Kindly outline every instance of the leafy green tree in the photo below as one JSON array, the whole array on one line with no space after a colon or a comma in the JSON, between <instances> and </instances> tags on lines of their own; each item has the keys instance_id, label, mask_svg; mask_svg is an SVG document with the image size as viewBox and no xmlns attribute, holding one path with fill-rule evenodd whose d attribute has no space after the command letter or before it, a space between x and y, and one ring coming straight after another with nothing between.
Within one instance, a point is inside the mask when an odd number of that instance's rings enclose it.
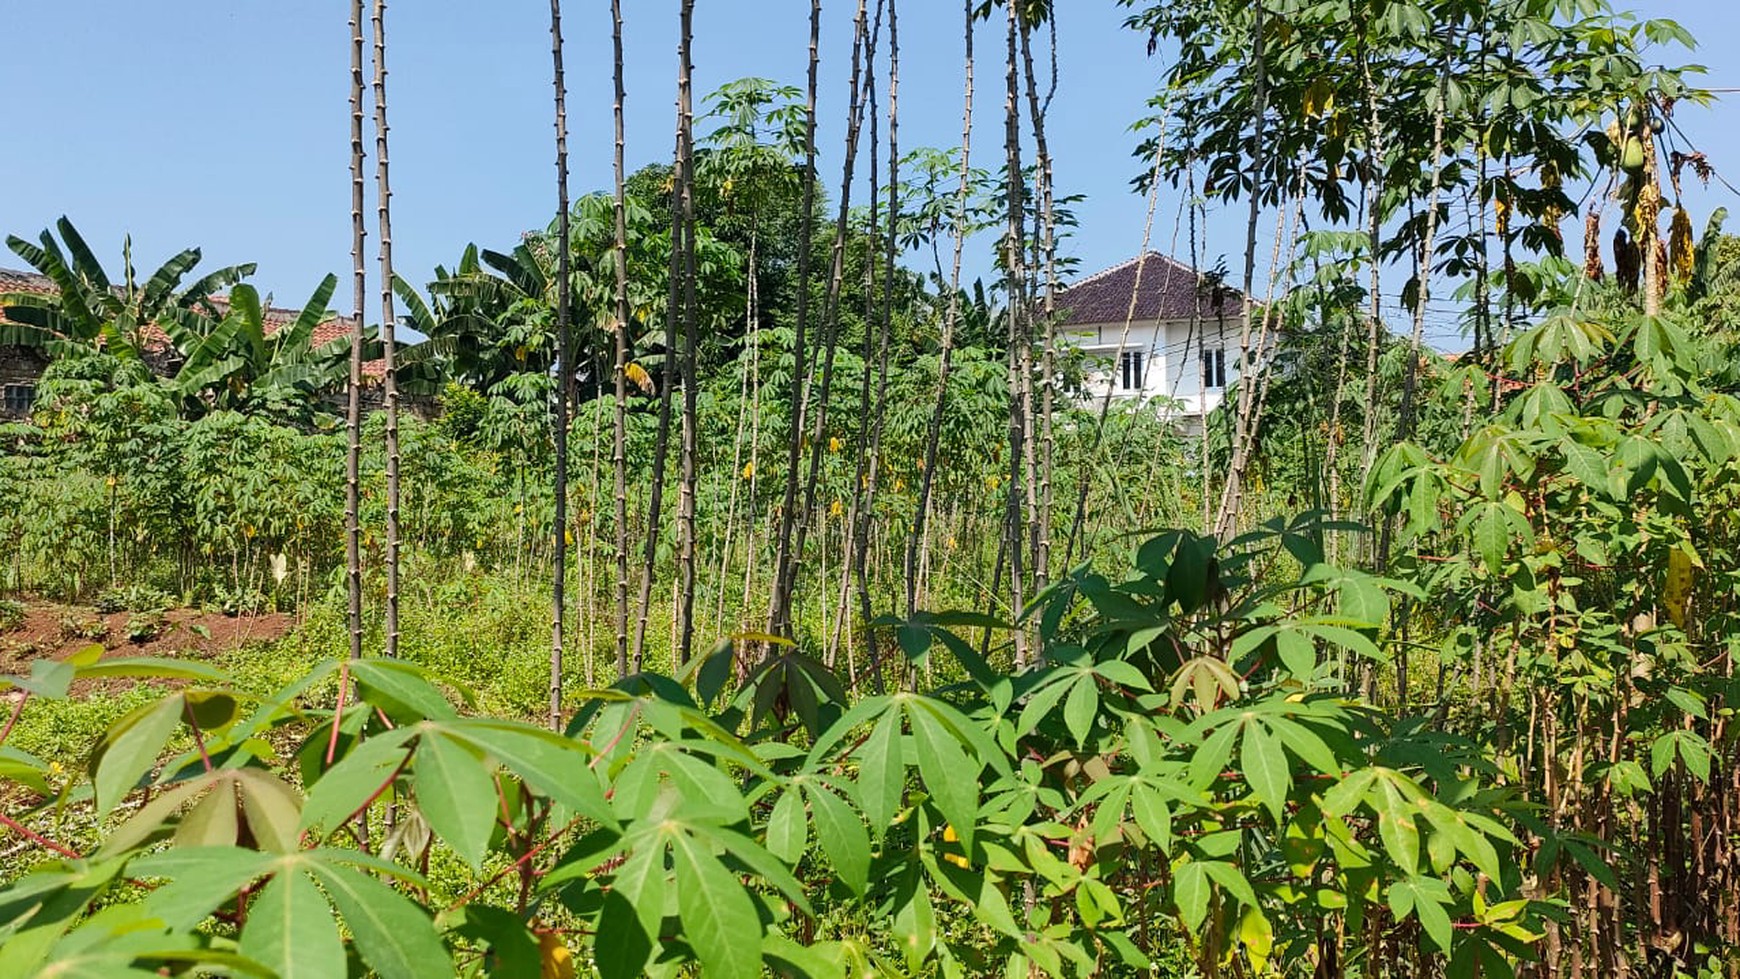
<instances>
[{"instance_id":1,"label":"leafy green tree","mask_svg":"<svg viewBox=\"0 0 1740 979\"><path fill-rule=\"evenodd\" d=\"M65 216L57 222L60 242L49 229L42 231L38 245L10 235L7 240L8 247L54 284L55 292L44 294L25 292L0 294L0 305L8 322L0 323L0 343L34 347L59 356L100 345L114 353L135 357L151 348L154 335L161 334L173 320L196 308L215 316L214 298L224 289L239 282L256 270L252 263L218 269L184 285L183 280L200 263L201 251L194 247L175 254L141 283L133 266L130 236L123 245L124 274L114 283L72 223Z\"/></svg>"},{"instance_id":2,"label":"leafy green tree","mask_svg":"<svg viewBox=\"0 0 1740 979\"><path fill-rule=\"evenodd\" d=\"M204 409L259 411L287 421L306 425L323 412L322 397L341 388L347 374L352 339L348 332L316 345L316 329L333 316L327 307L337 286L337 276L327 275L291 322L268 323L269 312L252 286L240 284L230 293L221 320L193 313L166 324L181 357L181 365L170 385L187 403ZM378 343L367 343L364 355L371 359L378 351Z\"/></svg>"}]
</instances>

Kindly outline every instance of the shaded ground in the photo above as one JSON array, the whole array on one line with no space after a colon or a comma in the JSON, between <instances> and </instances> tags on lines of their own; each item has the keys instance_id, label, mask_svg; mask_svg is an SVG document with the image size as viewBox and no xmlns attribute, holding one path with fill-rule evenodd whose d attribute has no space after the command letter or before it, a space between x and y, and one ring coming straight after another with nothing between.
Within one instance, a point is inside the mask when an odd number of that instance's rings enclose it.
<instances>
[{"instance_id":1,"label":"shaded ground","mask_svg":"<svg viewBox=\"0 0 1740 979\"><path fill-rule=\"evenodd\" d=\"M291 630L295 617L277 612L234 616L188 609L169 611L154 619L128 612L101 614L88 607L33 603L28 605L22 626L0 633L0 674L28 673L32 659L65 657L96 642L104 646L107 656L155 656L207 659L252 643L277 639Z\"/></svg>"}]
</instances>

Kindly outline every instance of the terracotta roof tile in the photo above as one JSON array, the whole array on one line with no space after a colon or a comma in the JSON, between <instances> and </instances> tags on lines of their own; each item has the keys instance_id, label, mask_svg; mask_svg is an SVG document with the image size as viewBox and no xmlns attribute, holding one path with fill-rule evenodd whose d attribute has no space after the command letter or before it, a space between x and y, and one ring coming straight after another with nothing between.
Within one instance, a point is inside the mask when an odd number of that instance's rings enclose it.
<instances>
[{"instance_id":1,"label":"terracotta roof tile","mask_svg":"<svg viewBox=\"0 0 1740 979\"><path fill-rule=\"evenodd\" d=\"M1133 321L1184 320L1197 314L1210 315L1218 308L1225 309L1238 303L1240 294L1236 289L1225 288L1213 294L1199 288L1200 276L1186 265L1158 252L1148 253L1086 277L1064 288L1058 295L1057 307L1061 315L1061 326L1076 326L1125 322L1132 314L1132 295L1135 296Z\"/></svg>"}]
</instances>

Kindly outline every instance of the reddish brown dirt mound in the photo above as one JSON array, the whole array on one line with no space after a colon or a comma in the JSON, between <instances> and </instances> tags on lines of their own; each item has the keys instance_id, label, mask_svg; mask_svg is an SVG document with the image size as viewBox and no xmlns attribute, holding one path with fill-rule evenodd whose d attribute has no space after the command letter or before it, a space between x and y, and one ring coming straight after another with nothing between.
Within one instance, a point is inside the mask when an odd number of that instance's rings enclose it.
<instances>
[{"instance_id":1,"label":"reddish brown dirt mound","mask_svg":"<svg viewBox=\"0 0 1740 979\"><path fill-rule=\"evenodd\" d=\"M62 658L91 644L100 642L111 656L159 656L203 659L256 642L273 640L289 632L295 622L293 616L281 613L232 616L189 609L165 612L157 636L137 642L129 637L129 620L144 617L125 612L102 615L88 607L36 604L29 605L22 626L0 633L0 674L27 673L32 659Z\"/></svg>"}]
</instances>

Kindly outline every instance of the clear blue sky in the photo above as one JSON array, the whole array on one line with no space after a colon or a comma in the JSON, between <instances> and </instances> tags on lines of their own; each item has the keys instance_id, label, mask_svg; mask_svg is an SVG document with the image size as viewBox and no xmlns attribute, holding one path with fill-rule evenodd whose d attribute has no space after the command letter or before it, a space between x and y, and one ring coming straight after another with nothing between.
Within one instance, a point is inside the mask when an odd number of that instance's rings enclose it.
<instances>
[{"instance_id":1,"label":"clear blue sky","mask_svg":"<svg viewBox=\"0 0 1740 979\"><path fill-rule=\"evenodd\" d=\"M31 237L63 213L71 217L106 261L118 262L121 237L131 231L139 265L151 265L188 244L202 246L208 265L253 260L261 265L256 281L284 304L299 304L323 274L349 268L347 2L64 0L54 3L0 0L7 54L0 62L9 136L0 155L0 231ZM467 241L501 247L549 218L554 204L547 6L540 2L400 0L388 8L395 267L420 283L437 262L451 264ZM1074 250L1088 271L1134 255L1141 244L1145 202L1129 191L1136 137L1130 133L1161 70L1114 0L1071 0L1059 4L1062 80L1049 128L1061 190L1087 194ZM798 0L701 0L696 19L696 90L752 74L801 85L805 65L808 4ZM955 146L960 132L961 12L956 0L909 0L902 4L902 146ZM610 178L610 29L607 0L568 0L566 12L574 193L608 187ZM676 0L624 0L628 51L628 154L631 167L669 157L673 127ZM1690 59L1708 65L1710 86L1740 88L1740 4L1733 0L1640 0L1640 14L1679 18L1703 43ZM853 3L831 0L826 7L820 137L826 173L838 165ZM1001 24L980 29L978 160L995 167L1001 146ZM1686 108L1680 122L1731 181L1740 186L1740 131L1728 110ZM1209 250L1235 265L1242 250L1242 214L1210 215ZM1169 251L1179 199L1171 192L1161 199L1153 246ZM1692 199L1696 212L1721 203L1740 213L1740 199L1716 186ZM0 265L21 264L10 252L0 252Z\"/></svg>"}]
</instances>

